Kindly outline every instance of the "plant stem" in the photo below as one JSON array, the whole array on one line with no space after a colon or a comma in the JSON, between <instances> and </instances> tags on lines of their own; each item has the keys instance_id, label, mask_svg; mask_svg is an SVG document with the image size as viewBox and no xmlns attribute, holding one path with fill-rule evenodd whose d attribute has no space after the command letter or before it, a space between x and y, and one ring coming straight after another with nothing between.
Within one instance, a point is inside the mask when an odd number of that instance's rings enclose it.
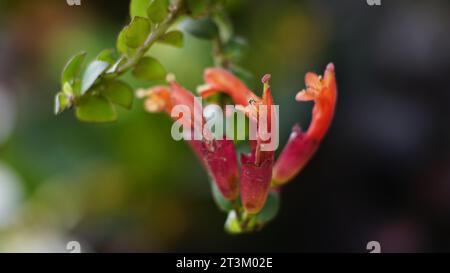
<instances>
[{"instance_id":1,"label":"plant stem","mask_svg":"<svg viewBox=\"0 0 450 273\"><path fill-rule=\"evenodd\" d=\"M220 38L221 37L218 37L213 40L213 57L215 65L223 68L229 70L231 69L231 62L226 58L224 50L224 44Z\"/></svg>"},{"instance_id":2,"label":"plant stem","mask_svg":"<svg viewBox=\"0 0 450 273\"><path fill-rule=\"evenodd\" d=\"M130 58L122 65L117 69L116 73L118 76L123 74L129 70L130 68L134 67L150 48L159 38L165 34L168 29L178 17L181 13L182 0L178 0L171 6L170 11L168 17L164 21L157 25L149 35L143 45L139 47L134 55ZM125 56L121 56L121 60L126 58Z\"/></svg>"}]
</instances>

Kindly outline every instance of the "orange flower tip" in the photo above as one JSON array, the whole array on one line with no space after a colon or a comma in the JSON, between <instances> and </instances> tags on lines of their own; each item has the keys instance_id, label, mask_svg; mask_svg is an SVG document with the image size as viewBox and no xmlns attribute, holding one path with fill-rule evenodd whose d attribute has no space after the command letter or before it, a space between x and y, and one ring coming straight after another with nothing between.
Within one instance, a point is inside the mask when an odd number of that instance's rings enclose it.
<instances>
[{"instance_id":1,"label":"orange flower tip","mask_svg":"<svg viewBox=\"0 0 450 273\"><path fill-rule=\"evenodd\" d=\"M266 74L262 77L263 89L263 93L262 97L263 101L267 104L271 99L270 89L269 82L271 78L271 76L270 74Z\"/></svg>"},{"instance_id":2,"label":"orange flower tip","mask_svg":"<svg viewBox=\"0 0 450 273\"><path fill-rule=\"evenodd\" d=\"M315 97L313 93L308 91L308 90L303 89L305 90L302 90L298 93L297 94L295 98L296 101L310 101L314 100Z\"/></svg>"},{"instance_id":3,"label":"orange flower tip","mask_svg":"<svg viewBox=\"0 0 450 273\"><path fill-rule=\"evenodd\" d=\"M169 83L174 83L176 80L176 78L174 74L172 73L168 73L166 77L166 81Z\"/></svg>"},{"instance_id":4,"label":"orange flower tip","mask_svg":"<svg viewBox=\"0 0 450 273\"><path fill-rule=\"evenodd\" d=\"M265 74L262 78L262 83L264 84L268 84L269 80L270 82L271 76L270 74Z\"/></svg>"},{"instance_id":5,"label":"orange flower tip","mask_svg":"<svg viewBox=\"0 0 450 273\"><path fill-rule=\"evenodd\" d=\"M321 90L322 84L321 79L322 81L322 77L314 73L310 72L309 72L305 75L305 79L306 89L311 89L315 91Z\"/></svg>"},{"instance_id":6,"label":"orange flower tip","mask_svg":"<svg viewBox=\"0 0 450 273\"><path fill-rule=\"evenodd\" d=\"M149 98L145 101L145 109L149 112L154 113L163 111L165 106L166 106L166 102L163 99L156 96Z\"/></svg>"}]
</instances>

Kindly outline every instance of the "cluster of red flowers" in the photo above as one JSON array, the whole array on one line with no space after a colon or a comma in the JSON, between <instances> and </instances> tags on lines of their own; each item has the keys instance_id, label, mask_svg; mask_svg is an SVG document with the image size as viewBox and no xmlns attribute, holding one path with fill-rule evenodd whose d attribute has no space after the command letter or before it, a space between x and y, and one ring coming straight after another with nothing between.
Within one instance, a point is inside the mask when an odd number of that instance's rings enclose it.
<instances>
[{"instance_id":1,"label":"cluster of red flowers","mask_svg":"<svg viewBox=\"0 0 450 273\"><path fill-rule=\"evenodd\" d=\"M243 207L247 213L252 214L258 213L264 205L271 187L278 187L288 182L300 172L317 150L331 123L333 117L337 95L334 67L334 64L328 64L323 77L313 73L307 73L305 77L306 89L299 92L296 97L296 101L315 101L310 126L306 132L302 132L298 125L294 126L288 142L276 161L273 151L260 148L268 141L262 139L250 140L251 153L240 155L240 165L238 161L233 140L224 139L220 140L187 140L213 179L224 198L228 200L235 200L240 197ZM240 105L250 110L254 106L264 105L269 107L273 105L273 101L269 84L270 75L263 76L264 91L261 97L257 96L243 83L237 78L226 70L218 68L205 69L204 78L205 83L199 91L203 98L219 92L227 93L236 105ZM165 111L170 115L172 108L176 105L184 105L193 111L202 107L194 107L197 102L193 94L185 89L173 79L169 79L169 86L158 86L141 92L141 97L146 97L145 106L149 112L158 112ZM182 123L189 126L196 122L205 123L204 119L197 121L191 118L180 117ZM246 111L247 118L257 120L258 111ZM269 114L268 121L268 130L271 131L271 118Z\"/></svg>"}]
</instances>

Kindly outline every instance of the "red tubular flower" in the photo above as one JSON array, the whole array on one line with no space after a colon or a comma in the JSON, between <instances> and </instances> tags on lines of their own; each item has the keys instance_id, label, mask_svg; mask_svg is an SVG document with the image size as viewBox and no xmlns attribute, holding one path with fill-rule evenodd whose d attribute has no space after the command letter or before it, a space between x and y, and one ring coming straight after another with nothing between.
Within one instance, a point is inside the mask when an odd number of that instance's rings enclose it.
<instances>
[{"instance_id":1,"label":"red tubular flower","mask_svg":"<svg viewBox=\"0 0 450 273\"><path fill-rule=\"evenodd\" d=\"M337 95L334 66L331 62L326 68L323 79L319 76L313 73L307 73L305 77L306 89L299 92L296 96L296 101L309 101L313 100L315 104L313 109L312 120L307 132L303 133L298 125L294 127L289 140L278 159L274 167L273 174L273 183L276 185L281 185L287 182L300 172L317 150L330 125L333 118Z\"/></svg>"},{"instance_id":2,"label":"red tubular flower","mask_svg":"<svg viewBox=\"0 0 450 273\"><path fill-rule=\"evenodd\" d=\"M317 150L332 121L337 95L336 84L333 64L329 64L326 69L323 78L313 73L307 73L305 77L306 89L298 93L296 97L296 101L314 101L314 105L311 123L306 133L301 132L300 127L295 126L288 142L274 166L274 149L265 149L268 145L272 143L272 139L261 136L260 125L267 125L267 132L273 133L277 120L272 118L272 110L273 100L268 82L270 78L269 74L263 77L264 89L262 98L258 97L251 91L237 78L226 70L218 68L212 68L205 70L204 79L206 83L198 90L202 97L206 97L219 92L223 92L229 95L237 105L241 105L252 123L256 122L258 134L255 140L250 140L250 154L241 154L240 183L235 148L232 140L190 140L189 143L213 178L222 194L226 199L233 200L239 196L239 187L243 207L248 214L256 214L261 210L266 202L271 185L278 186L283 184L290 180L302 169ZM188 106L191 112L201 109L194 97L190 92L184 89L174 81L170 81L170 87L160 86L140 93L148 98L145 104L148 111L153 112L165 111L170 114L173 107L180 104ZM189 126L199 122L202 129L205 121L181 117L183 124ZM267 107L267 120L260 118L262 111L260 106Z\"/></svg>"},{"instance_id":3,"label":"red tubular flower","mask_svg":"<svg viewBox=\"0 0 450 273\"><path fill-rule=\"evenodd\" d=\"M251 154L241 154L241 177L240 181L241 199L244 209L251 214L258 213L262 208L266 201L270 187L270 183L272 176L272 169L274 161L274 150L266 151L262 150L261 146L272 141L269 139L263 141L258 133L257 140L250 140ZM262 100L252 92L237 78L226 70L218 68L210 68L205 71L204 77L206 84L199 89L199 92L204 98L218 92L223 92L229 95L235 103L244 107L251 106L246 112L247 116L256 122L257 128L260 126L259 111L259 106L267 106L267 129L270 133L272 129L271 119L273 101L268 83L271 75L267 75L263 77L264 88Z\"/></svg>"},{"instance_id":4,"label":"red tubular flower","mask_svg":"<svg viewBox=\"0 0 450 273\"><path fill-rule=\"evenodd\" d=\"M205 141L191 140L189 143L193 149L200 158L225 199L234 200L239 196L239 179L237 158L233 140L223 140L213 140L211 144Z\"/></svg>"},{"instance_id":5,"label":"red tubular flower","mask_svg":"<svg viewBox=\"0 0 450 273\"><path fill-rule=\"evenodd\" d=\"M266 160L257 164L255 157L255 153L251 152L249 155L241 154L241 177L240 181L241 195L241 199L243 206L247 212L251 214L258 213L263 207L266 202L269 191L273 164L273 153L271 157L267 157Z\"/></svg>"},{"instance_id":6,"label":"red tubular flower","mask_svg":"<svg viewBox=\"0 0 450 273\"><path fill-rule=\"evenodd\" d=\"M241 155L241 178L240 182L241 190L241 199L243 206L247 212L251 214L258 213L263 207L266 201L269 192L272 175L272 171L274 160L274 150L263 151L260 146L271 141L269 140L263 141L258 133L258 139L251 144L252 150L249 155ZM268 115L266 120L269 133L272 129L271 118L272 113L271 108L273 104L273 101L268 83L271 76L267 75L263 77L264 89L261 104L267 106L267 111Z\"/></svg>"},{"instance_id":7,"label":"red tubular flower","mask_svg":"<svg viewBox=\"0 0 450 273\"><path fill-rule=\"evenodd\" d=\"M217 185L223 196L227 199L232 200L236 199L239 193L238 177L238 165L233 140L214 140L210 141L204 140L189 140L188 142L212 177ZM194 111L201 111L201 107L195 99L192 93L186 90L173 80L170 80L170 86L159 86L151 88L147 90L142 90L137 93L139 97L146 97L145 106L147 111L152 112L159 112L164 111L170 115L174 106L179 105L186 105L194 114ZM191 114L191 118L182 116L180 119L185 128L193 128L191 125L201 126L199 128L203 128L204 121L202 117L199 125ZM200 116L203 117L202 113L196 113Z\"/></svg>"}]
</instances>

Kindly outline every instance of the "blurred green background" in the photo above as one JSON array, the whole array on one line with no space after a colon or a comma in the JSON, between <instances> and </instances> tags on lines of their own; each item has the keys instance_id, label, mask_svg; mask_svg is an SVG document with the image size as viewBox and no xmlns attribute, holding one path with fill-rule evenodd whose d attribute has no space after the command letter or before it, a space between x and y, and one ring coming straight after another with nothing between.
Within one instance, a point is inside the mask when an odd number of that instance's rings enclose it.
<instances>
[{"instance_id":1,"label":"blurred green background","mask_svg":"<svg viewBox=\"0 0 450 273\"><path fill-rule=\"evenodd\" d=\"M280 215L262 231L252 235L230 236L223 231L225 216L217 209L211 197L207 174L184 142L175 142L170 136L171 120L163 114L148 114L143 109L141 101L135 100L132 111L120 110L118 122L109 124L88 124L77 121L70 110L59 116L53 116L53 97L59 88L59 74L68 56L85 49L93 59L102 49L114 47L117 34L128 21L128 1L82 0L82 5L69 7L64 0L15 1L0 0L0 251L65 251L67 241L78 240L84 251L101 252L238 251L350 251L365 252L366 242L379 240L384 251L429 251L450 250L450 128L450 86L447 79L450 72L449 1L383 1L382 7L370 7L362 0L276 1L230 0L227 6L234 23L236 33L248 40L250 49L242 64L256 76L250 89L260 90L259 77L271 72L274 99L280 106L280 145L282 149L295 121L307 128L312 104L294 102L295 93L304 87L303 75L308 71L321 72L331 60L336 66L339 91L336 119L320 150L305 170L283 190ZM203 69L213 65L210 42L186 36L185 45L181 50L157 44L149 53L156 56L180 83L192 90L201 83ZM136 81L126 75L127 80L134 88L150 86L154 83Z\"/></svg>"}]
</instances>

